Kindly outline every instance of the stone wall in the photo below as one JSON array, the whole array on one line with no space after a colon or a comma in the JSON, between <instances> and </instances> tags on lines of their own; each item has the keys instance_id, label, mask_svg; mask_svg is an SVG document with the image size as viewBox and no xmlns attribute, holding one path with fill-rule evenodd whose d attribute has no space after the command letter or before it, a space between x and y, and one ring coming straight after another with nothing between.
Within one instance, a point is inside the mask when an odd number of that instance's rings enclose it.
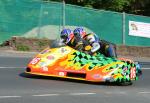
<instances>
[{"instance_id":1,"label":"stone wall","mask_svg":"<svg viewBox=\"0 0 150 103\"><path fill-rule=\"evenodd\" d=\"M40 51L44 49L49 46L49 45L52 41L48 39L42 39L32 38L28 38L13 36L15 37L12 37L10 41L10 46L14 49L12 50L27 51Z\"/></svg>"},{"instance_id":2,"label":"stone wall","mask_svg":"<svg viewBox=\"0 0 150 103\"><path fill-rule=\"evenodd\" d=\"M145 47L133 46L119 45L118 45L116 49L117 50L117 54L119 55L128 56L132 56L135 57L133 56L137 57L135 56L142 57L150 57L150 47Z\"/></svg>"},{"instance_id":3,"label":"stone wall","mask_svg":"<svg viewBox=\"0 0 150 103\"><path fill-rule=\"evenodd\" d=\"M54 41L53 40L45 39L28 38L21 37L18 37L14 36L16 37L12 37L9 44L10 44L10 45L14 50L29 51L40 51L44 49L49 46L50 43ZM121 45L117 45L116 47L117 55L125 56L140 57L150 57L150 47L141 47L129 46Z\"/></svg>"}]
</instances>

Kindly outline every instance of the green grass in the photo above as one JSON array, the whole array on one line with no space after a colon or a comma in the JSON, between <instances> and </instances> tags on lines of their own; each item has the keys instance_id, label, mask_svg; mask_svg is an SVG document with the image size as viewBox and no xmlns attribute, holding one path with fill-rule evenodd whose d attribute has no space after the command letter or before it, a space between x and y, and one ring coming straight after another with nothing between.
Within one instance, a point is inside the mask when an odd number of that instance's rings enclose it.
<instances>
[{"instance_id":1,"label":"green grass","mask_svg":"<svg viewBox=\"0 0 150 103\"><path fill-rule=\"evenodd\" d=\"M17 50L20 51L29 51L31 49L29 47L25 45L20 44L16 46Z\"/></svg>"}]
</instances>

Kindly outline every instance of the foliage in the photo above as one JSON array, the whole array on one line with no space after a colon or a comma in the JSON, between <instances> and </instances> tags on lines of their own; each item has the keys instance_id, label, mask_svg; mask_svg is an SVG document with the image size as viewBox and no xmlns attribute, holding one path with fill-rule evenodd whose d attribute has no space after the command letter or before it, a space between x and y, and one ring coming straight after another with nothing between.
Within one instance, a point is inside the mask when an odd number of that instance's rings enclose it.
<instances>
[{"instance_id":1,"label":"foliage","mask_svg":"<svg viewBox=\"0 0 150 103\"><path fill-rule=\"evenodd\" d=\"M115 11L119 12L123 12L135 14L150 16L150 0L64 0L67 4L70 4L82 6L93 8L100 9ZM42 0L45 1L53 1L62 2L63 0Z\"/></svg>"},{"instance_id":2,"label":"foliage","mask_svg":"<svg viewBox=\"0 0 150 103\"><path fill-rule=\"evenodd\" d=\"M41 49L42 46L46 46L47 44L47 42L42 41L38 41L38 45Z\"/></svg>"},{"instance_id":3,"label":"foliage","mask_svg":"<svg viewBox=\"0 0 150 103\"><path fill-rule=\"evenodd\" d=\"M20 44L19 43L16 47L18 51L29 51L31 49L26 45Z\"/></svg>"}]
</instances>

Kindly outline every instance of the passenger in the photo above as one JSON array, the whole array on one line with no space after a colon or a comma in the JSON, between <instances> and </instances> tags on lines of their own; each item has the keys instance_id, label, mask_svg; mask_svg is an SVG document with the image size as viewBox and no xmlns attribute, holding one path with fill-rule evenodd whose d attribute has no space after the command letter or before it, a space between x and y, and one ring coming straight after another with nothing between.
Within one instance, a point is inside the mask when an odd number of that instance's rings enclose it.
<instances>
[{"instance_id":1,"label":"passenger","mask_svg":"<svg viewBox=\"0 0 150 103\"><path fill-rule=\"evenodd\" d=\"M100 40L100 46L101 44L100 53L101 53L105 55L107 57L117 58L116 49L114 45L115 44L113 44L109 42L104 40Z\"/></svg>"},{"instance_id":2,"label":"passenger","mask_svg":"<svg viewBox=\"0 0 150 103\"><path fill-rule=\"evenodd\" d=\"M110 43L106 41L102 40L101 41L97 35L93 33L89 33L87 34L82 27L79 27L75 29L73 33L74 33L74 37L81 41L82 41L82 43L84 47L85 53L87 50L89 54L93 55L100 52L101 53L105 55L107 57L112 57L116 58L117 56L116 57L116 52L114 46ZM88 45L91 46L90 51L87 49L86 48Z\"/></svg>"}]
</instances>

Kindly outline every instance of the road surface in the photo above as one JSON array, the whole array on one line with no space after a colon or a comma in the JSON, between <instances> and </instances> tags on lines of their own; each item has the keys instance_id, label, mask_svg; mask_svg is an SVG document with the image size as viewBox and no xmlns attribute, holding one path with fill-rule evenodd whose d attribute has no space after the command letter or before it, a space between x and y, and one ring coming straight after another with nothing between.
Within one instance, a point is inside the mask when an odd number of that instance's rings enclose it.
<instances>
[{"instance_id":1,"label":"road surface","mask_svg":"<svg viewBox=\"0 0 150 103\"><path fill-rule=\"evenodd\" d=\"M13 57L6 56L2 55L4 56L0 56L0 103L150 103L150 63L140 62L142 63L143 73L139 80L134 82L133 85L127 86L120 86L109 84L101 83L93 84L95 83L84 82L72 80L68 80L56 78L49 77L33 76L27 76L23 73L27 64L31 58L32 57L19 57L11 56Z\"/></svg>"}]
</instances>

